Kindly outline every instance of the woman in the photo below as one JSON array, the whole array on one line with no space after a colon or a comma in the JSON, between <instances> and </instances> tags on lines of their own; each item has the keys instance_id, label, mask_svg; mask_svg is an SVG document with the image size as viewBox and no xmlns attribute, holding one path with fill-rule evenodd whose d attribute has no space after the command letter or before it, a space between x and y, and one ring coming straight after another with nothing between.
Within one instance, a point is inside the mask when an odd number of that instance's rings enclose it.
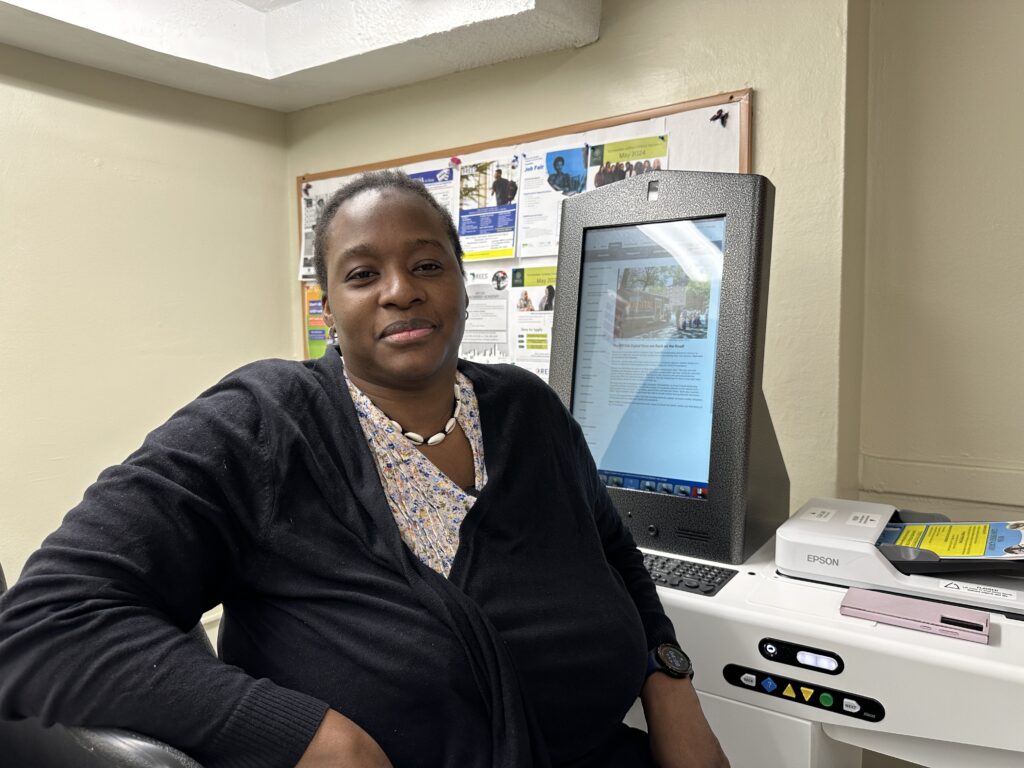
<instances>
[{"instance_id":1,"label":"woman","mask_svg":"<svg viewBox=\"0 0 1024 768\"><path fill-rule=\"evenodd\" d=\"M315 362L259 362L233 373L155 430L125 463L106 471L28 563L21 579L0 602L0 717L39 715L44 721L123 726L156 736L197 757L207 768L430 767L643 766L654 756L663 767L725 764L688 680L645 673L648 648L674 640L642 561L598 479L582 435L554 394L535 377L507 366L478 366L456 359L468 309L458 236L449 216L419 183L393 171L362 176L331 199L317 233L315 264L339 347ZM189 642L183 632L216 603L223 602L219 660ZM642 689L652 740L621 725L622 716Z\"/></svg>"},{"instance_id":2,"label":"woman","mask_svg":"<svg viewBox=\"0 0 1024 768\"><path fill-rule=\"evenodd\" d=\"M524 312L530 312L534 311L534 306L527 290L524 289L521 293L516 305L516 310Z\"/></svg>"},{"instance_id":3,"label":"woman","mask_svg":"<svg viewBox=\"0 0 1024 768\"><path fill-rule=\"evenodd\" d=\"M538 311L553 311L554 305L555 289L553 285L547 285L545 288L545 292L540 301L538 307Z\"/></svg>"}]
</instances>

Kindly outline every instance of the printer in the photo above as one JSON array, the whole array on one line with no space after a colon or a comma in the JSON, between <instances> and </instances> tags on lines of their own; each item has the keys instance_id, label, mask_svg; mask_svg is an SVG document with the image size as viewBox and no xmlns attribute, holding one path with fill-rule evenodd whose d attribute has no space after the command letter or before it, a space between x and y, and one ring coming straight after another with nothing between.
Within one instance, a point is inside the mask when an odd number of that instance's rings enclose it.
<instances>
[{"instance_id":1,"label":"printer","mask_svg":"<svg viewBox=\"0 0 1024 768\"><path fill-rule=\"evenodd\" d=\"M957 604L1016 617L1024 617L1024 582L1013 574L1024 574L1024 559L1009 559L944 557L922 546L911 547L885 541L884 532L894 523L922 526L950 521L941 515L910 512L882 504L836 499L813 498L777 529L775 559L777 571L785 576L841 586L854 587Z\"/></svg>"},{"instance_id":2,"label":"printer","mask_svg":"<svg viewBox=\"0 0 1024 768\"><path fill-rule=\"evenodd\" d=\"M1013 571L966 570L993 565L988 559L947 559L891 540L892 524L926 525L944 522L940 516L912 514L889 505L815 497L778 527L775 537L744 562L718 592L710 596L658 585L659 596L697 670L694 680L706 714L734 768L860 768L863 749L885 754L928 768L1019 768L1024 762L1024 733L1012 723L1024 686L1024 600L1024 582L1012 576ZM887 605L889 596L909 597L924 612L941 616L984 612L985 641L960 626L955 634L916 628L912 608L904 616L905 624L843 610L855 588L871 591L872 603ZM1024 560L995 557L995 567L1018 568ZM637 706L626 721L641 727L642 715Z\"/></svg>"}]
</instances>

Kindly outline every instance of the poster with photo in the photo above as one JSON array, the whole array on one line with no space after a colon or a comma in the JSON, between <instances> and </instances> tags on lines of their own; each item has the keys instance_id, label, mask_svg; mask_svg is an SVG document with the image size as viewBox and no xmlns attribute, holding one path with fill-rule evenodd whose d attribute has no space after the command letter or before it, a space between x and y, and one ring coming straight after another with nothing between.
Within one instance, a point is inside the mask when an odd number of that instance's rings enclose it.
<instances>
[{"instance_id":1,"label":"poster with photo","mask_svg":"<svg viewBox=\"0 0 1024 768\"><path fill-rule=\"evenodd\" d=\"M589 146L588 154L588 188L599 188L608 184L642 175L649 172L667 169L668 157L668 137L664 135L656 135L608 142Z\"/></svg>"},{"instance_id":2,"label":"poster with photo","mask_svg":"<svg viewBox=\"0 0 1024 768\"><path fill-rule=\"evenodd\" d=\"M561 137L556 141L538 142L522 146L520 154L523 160L521 197L517 238L518 254L521 258L544 256L556 256L558 252L562 201L568 197L585 191L587 182L587 151L582 134Z\"/></svg>"},{"instance_id":3,"label":"poster with photo","mask_svg":"<svg viewBox=\"0 0 1024 768\"><path fill-rule=\"evenodd\" d=\"M458 227L466 261L512 258L515 254L515 237L521 166L518 154L511 148L503 148L459 157L460 182Z\"/></svg>"},{"instance_id":4,"label":"poster with photo","mask_svg":"<svg viewBox=\"0 0 1024 768\"><path fill-rule=\"evenodd\" d=\"M466 287L469 300L469 311L459 357L476 362L487 363L512 363L509 341L509 303L511 275L511 262L489 262L485 264L471 264L466 271Z\"/></svg>"},{"instance_id":5,"label":"poster with photo","mask_svg":"<svg viewBox=\"0 0 1024 768\"><path fill-rule=\"evenodd\" d=\"M516 365L528 369L547 381L550 370L551 337L554 303L557 297L555 288L557 265L551 264L513 269L509 301L512 315L513 361Z\"/></svg>"}]
</instances>

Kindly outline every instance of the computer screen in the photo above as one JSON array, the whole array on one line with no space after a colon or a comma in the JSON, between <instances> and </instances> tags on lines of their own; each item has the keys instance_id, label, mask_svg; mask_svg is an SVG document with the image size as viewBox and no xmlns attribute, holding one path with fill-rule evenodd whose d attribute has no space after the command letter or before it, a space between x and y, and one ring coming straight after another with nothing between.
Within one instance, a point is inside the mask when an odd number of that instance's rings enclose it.
<instances>
[{"instance_id":1,"label":"computer screen","mask_svg":"<svg viewBox=\"0 0 1024 768\"><path fill-rule=\"evenodd\" d=\"M774 188L764 177L737 174L661 171L615 183L568 199L563 204L550 381L580 425L604 484L639 545L653 550L737 563L749 556L788 515L789 481L761 388Z\"/></svg>"},{"instance_id":2,"label":"computer screen","mask_svg":"<svg viewBox=\"0 0 1024 768\"><path fill-rule=\"evenodd\" d=\"M708 494L717 335L722 276L724 217L588 229L584 236L572 405L573 415L581 425L603 481L611 486L706 499ZM657 440L651 436L688 434L688 440Z\"/></svg>"}]
</instances>

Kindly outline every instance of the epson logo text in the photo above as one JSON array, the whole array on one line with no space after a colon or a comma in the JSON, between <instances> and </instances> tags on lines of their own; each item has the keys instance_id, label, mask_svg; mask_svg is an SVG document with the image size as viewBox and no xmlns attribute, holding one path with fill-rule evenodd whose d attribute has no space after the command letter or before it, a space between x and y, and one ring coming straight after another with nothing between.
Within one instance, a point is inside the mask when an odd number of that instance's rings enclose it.
<instances>
[{"instance_id":1,"label":"epson logo text","mask_svg":"<svg viewBox=\"0 0 1024 768\"><path fill-rule=\"evenodd\" d=\"M808 554L807 557L808 562L818 564L832 566L839 566L839 559L834 557L830 557L812 554Z\"/></svg>"}]
</instances>

